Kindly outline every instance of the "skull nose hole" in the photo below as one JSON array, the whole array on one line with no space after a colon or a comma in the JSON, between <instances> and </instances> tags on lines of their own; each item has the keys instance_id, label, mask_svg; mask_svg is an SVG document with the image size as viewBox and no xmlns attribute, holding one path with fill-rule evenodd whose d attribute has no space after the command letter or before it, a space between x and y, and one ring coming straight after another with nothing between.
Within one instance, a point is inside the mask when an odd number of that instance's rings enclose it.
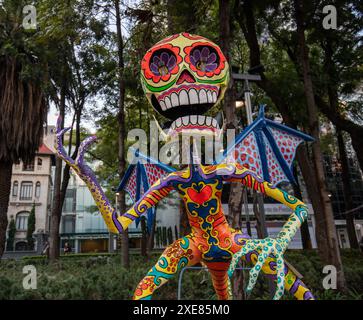
<instances>
[{"instance_id":1,"label":"skull nose hole","mask_svg":"<svg viewBox=\"0 0 363 320\"><path fill-rule=\"evenodd\" d=\"M190 83L194 83L196 82L195 79L191 73L187 70L183 70L178 79L176 84L178 85L183 83L186 82Z\"/></svg>"}]
</instances>

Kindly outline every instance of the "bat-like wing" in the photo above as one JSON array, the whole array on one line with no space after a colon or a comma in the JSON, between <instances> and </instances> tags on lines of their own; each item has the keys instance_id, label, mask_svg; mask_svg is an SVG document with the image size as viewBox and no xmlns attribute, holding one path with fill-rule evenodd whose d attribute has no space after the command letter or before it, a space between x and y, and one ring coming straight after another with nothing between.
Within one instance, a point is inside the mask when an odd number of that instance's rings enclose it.
<instances>
[{"instance_id":1,"label":"bat-like wing","mask_svg":"<svg viewBox=\"0 0 363 320\"><path fill-rule=\"evenodd\" d=\"M314 141L312 137L299 131L265 118L264 113L264 107L261 105L258 118L237 136L233 145L227 148L222 157L218 162L227 162L234 161L253 171L275 186L284 181L295 183L294 176L292 170L293 162L297 148L303 141Z\"/></svg>"},{"instance_id":2,"label":"bat-like wing","mask_svg":"<svg viewBox=\"0 0 363 320\"><path fill-rule=\"evenodd\" d=\"M159 179L167 175L175 170L175 169L144 155L140 152L136 150L135 155L136 161L132 162L127 169L124 176L119 185L117 189L117 193L122 190L126 191L134 202L138 201L147 190ZM148 210L147 215L147 225L150 231L152 227L152 222L156 213L156 208L153 207ZM136 226L140 222L140 218L136 220Z\"/></svg>"}]
</instances>

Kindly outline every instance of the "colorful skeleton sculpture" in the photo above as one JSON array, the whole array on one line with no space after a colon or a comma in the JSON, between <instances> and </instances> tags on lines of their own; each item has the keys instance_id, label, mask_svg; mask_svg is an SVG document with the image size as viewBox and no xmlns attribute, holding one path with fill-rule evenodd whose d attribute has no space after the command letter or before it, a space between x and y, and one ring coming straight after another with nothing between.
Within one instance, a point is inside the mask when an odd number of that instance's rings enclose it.
<instances>
[{"instance_id":1,"label":"colorful skeleton sculpture","mask_svg":"<svg viewBox=\"0 0 363 320\"><path fill-rule=\"evenodd\" d=\"M284 261L283 255L296 232L308 215L307 207L299 200L276 187L276 183L288 177L297 145L304 140L309 140L308 136L281 125L268 122L261 113L258 119L237 138L234 152L228 151L222 161L213 165L191 164L179 171L164 164L160 167L149 163L145 165L146 176L150 177L150 186L133 206L125 213L117 212L110 204L92 172L83 159L84 153L96 137L89 137L81 145L78 157L74 160L67 156L62 145L62 136L67 129L58 130L56 147L58 153L86 183L110 231L114 233L121 233L135 220L144 214L172 191L176 191L184 202L192 232L168 246L155 265L140 282L134 293L134 299L151 299L153 292L165 283L184 267L202 263L208 267L218 299L232 299L229 279L239 259L243 259L252 264L247 291L251 291L255 284L260 271L276 281L276 292L273 299L280 299L286 289L298 299L313 299L312 293ZM215 119L202 115L222 99L229 79L229 68L226 59L218 46L203 37L183 33L171 36L158 43L147 52L141 63L141 81L147 97L156 111L172 121L169 132L170 137L186 133L219 136L221 131ZM223 211L221 197L224 183L239 182L246 186L270 197L289 207L293 212L276 238L252 239L229 226ZM233 161L227 161L232 153L239 158Z\"/></svg>"}]
</instances>

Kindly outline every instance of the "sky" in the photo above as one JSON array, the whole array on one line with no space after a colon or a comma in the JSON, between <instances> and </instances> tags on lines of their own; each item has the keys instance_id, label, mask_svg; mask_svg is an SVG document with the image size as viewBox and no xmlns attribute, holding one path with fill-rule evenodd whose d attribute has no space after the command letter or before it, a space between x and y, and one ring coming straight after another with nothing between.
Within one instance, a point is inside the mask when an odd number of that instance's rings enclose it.
<instances>
[{"instance_id":1,"label":"sky","mask_svg":"<svg viewBox=\"0 0 363 320\"><path fill-rule=\"evenodd\" d=\"M47 117L48 124L49 126L56 125L56 123L59 113L54 104L51 104L49 110ZM91 134L97 133L96 132L96 127L93 121L82 119L81 122L81 127L83 127L89 130ZM64 128L65 127L70 127L72 124L72 118L73 114L67 113L66 112Z\"/></svg>"}]
</instances>

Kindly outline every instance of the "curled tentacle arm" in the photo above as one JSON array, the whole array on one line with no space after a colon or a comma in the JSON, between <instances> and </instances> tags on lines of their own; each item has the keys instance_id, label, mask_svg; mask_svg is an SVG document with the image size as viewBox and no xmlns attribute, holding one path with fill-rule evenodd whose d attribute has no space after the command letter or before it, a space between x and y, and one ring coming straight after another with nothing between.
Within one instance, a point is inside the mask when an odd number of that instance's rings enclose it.
<instances>
[{"instance_id":1,"label":"curled tentacle arm","mask_svg":"<svg viewBox=\"0 0 363 320\"><path fill-rule=\"evenodd\" d=\"M245 255L254 250L258 250L260 253L255 266L251 269L249 283L247 287L247 293L253 289L260 271L268 256L273 255L276 260L277 289L275 294L274 299L280 299L284 292L284 281L285 279L283 255L292 239L303 222L307 219L308 213L308 209L305 204L293 196L278 188L275 188L251 171L239 165L229 164L221 168L223 177L225 181L234 182L240 182L250 188L267 195L292 209L293 211L276 238L256 239L247 240L246 244L241 251L237 252L234 257L229 270L229 275L231 276L240 258Z\"/></svg>"},{"instance_id":2,"label":"curled tentacle arm","mask_svg":"<svg viewBox=\"0 0 363 320\"><path fill-rule=\"evenodd\" d=\"M115 208L111 204L98 182L94 173L89 166L84 163L84 155L87 150L96 140L96 136L90 136L81 143L76 159L70 158L64 149L62 140L64 134L71 128L60 129L61 119L59 116L57 123L57 127L55 147L57 155L69 165L74 171L86 184L91 193L102 216L109 230L114 233L121 233L124 229L117 219L118 215Z\"/></svg>"},{"instance_id":3,"label":"curled tentacle arm","mask_svg":"<svg viewBox=\"0 0 363 320\"><path fill-rule=\"evenodd\" d=\"M96 140L96 136L91 136L87 138L81 143L76 159L69 157L64 149L62 141L63 136L70 128L60 129L61 119L58 117L57 126L57 130L55 148L58 156L66 162L87 185L96 203L109 230L114 233L121 233L128 227L131 222L143 214L146 213L149 208L156 205L159 200L163 198L171 191L172 187L167 186L167 182L158 180L130 210L123 214L119 214L111 204L98 182L94 173L88 165L84 161L84 154Z\"/></svg>"}]
</instances>

